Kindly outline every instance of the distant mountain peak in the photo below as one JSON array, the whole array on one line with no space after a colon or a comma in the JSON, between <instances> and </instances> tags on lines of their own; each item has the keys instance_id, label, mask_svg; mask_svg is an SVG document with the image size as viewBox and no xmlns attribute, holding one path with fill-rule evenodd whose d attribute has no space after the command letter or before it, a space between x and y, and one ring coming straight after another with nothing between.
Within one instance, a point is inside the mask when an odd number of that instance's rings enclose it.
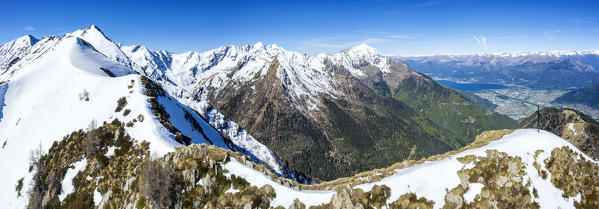
<instances>
[{"instance_id":1,"label":"distant mountain peak","mask_svg":"<svg viewBox=\"0 0 599 209\"><path fill-rule=\"evenodd\" d=\"M35 44L38 40L38 39L31 35L26 35L24 36L23 36L17 39L18 40L22 40L30 44L31 46Z\"/></svg>"},{"instance_id":2,"label":"distant mountain peak","mask_svg":"<svg viewBox=\"0 0 599 209\"><path fill-rule=\"evenodd\" d=\"M368 45L364 43L360 44L347 50L345 50L345 52L354 53L362 55L371 54L380 54L378 50L375 48Z\"/></svg>"},{"instance_id":3,"label":"distant mountain peak","mask_svg":"<svg viewBox=\"0 0 599 209\"><path fill-rule=\"evenodd\" d=\"M90 33L96 35L100 35L105 38L105 39L110 40L103 32L98 26L92 24L81 32L81 36L82 36L87 33Z\"/></svg>"},{"instance_id":4,"label":"distant mountain peak","mask_svg":"<svg viewBox=\"0 0 599 209\"><path fill-rule=\"evenodd\" d=\"M255 48L264 48L264 44L260 41L256 42L253 46Z\"/></svg>"}]
</instances>

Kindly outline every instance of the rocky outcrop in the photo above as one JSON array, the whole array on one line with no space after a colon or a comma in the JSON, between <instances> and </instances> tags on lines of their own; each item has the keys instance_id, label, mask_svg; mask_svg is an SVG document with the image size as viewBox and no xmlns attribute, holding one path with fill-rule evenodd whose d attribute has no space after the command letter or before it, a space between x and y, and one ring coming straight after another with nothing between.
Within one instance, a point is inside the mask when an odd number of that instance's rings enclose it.
<instances>
[{"instance_id":1,"label":"rocky outcrop","mask_svg":"<svg viewBox=\"0 0 599 209\"><path fill-rule=\"evenodd\" d=\"M571 143L586 154L595 159L599 159L599 123L590 117L579 111L567 108L559 109L551 107L547 107L540 110L539 114L535 113L520 123L519 128L537 128L551 132L557 135Z\"/></svg>"}]
</instances>

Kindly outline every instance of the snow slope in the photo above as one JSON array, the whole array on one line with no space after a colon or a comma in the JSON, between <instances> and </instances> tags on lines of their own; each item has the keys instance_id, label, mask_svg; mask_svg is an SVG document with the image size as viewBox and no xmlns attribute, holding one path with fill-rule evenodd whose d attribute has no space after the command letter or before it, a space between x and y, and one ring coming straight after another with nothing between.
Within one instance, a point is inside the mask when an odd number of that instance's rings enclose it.
<instances>
[{"instance_id":1,"label":"snow slope","mask_svg":"<svg viewBox=\"0 0 599 209\"><path fill-rule=\"evenodd\" d=\"M138 121L131 127L126 127L126 132L134 138L149 141L151 151L161 155L173 150L182 144L175 141L175 135L162 125L154 115L139 74L122 63L109 59L98 51L102 48L93 46L79 37L68 35L62 38L56 38L49 46L39 47L45 49L43 53L36 54L36 58L14 70L8 82L0 84L0 109L2 113L0 117L0 139L4 146L0 151L0 170L9 171L0 173L0 208L24 208L27 204L27 197L18 197L14 187L19 179L23 178L23 193L27 191L33 173L29 173L28 153L40 145L43 151L48 149L54 141L61 140L63 136L80 129L85 129L92 120L101 122L117 119L126 123L140 117L146 118L142 122ZM163 107L170 117L169 121L183 134L192 138L192 143L200 143L213 144L221 148L232 149L235 145L229 143L206 121L198 114L168 95L155 97L159 105ZM127 102L122 111L116 113L117 101L121 98L125 98ZM185 115L185 109L199 125L201 130L196 129ZM112 77L100 68L106 69L116 77ZM88 101L81 96L85 91L88 96ZM129 114L123 114L126 109L130 110Z\"/></svg>"},{"instance_id":2,"label":"snow slope","mask_svg":"<svg viewBox=\"0 0 599 209\"><path fill-rule=\"evenodd\" d=\"M232 174L245 179L253 186L255 186L259 188L267 184L272 186L276 194L276 196L271 203L272 207L282 206L285 207L291 205L296 198L303 202L308 207L330 202L331 197L336 193L333 191L303 190L287 187L274 182L270 177L243 164L232 158L230 162L226 163L223 167L231 172L226 174L228 177Z\"/></svg>"},{"instance_id":3,"label":"snow slope","mask_svg":"<svg viewBox=\"0 0 599 209\"><path fill-rule=\"evenodd\" d=\"M551 157L552 149L566 147L574 151L576 155L566 157L576 157L585 159L593 163L598 163L583 153L574 146L566 141L549 132L544 131L538 132L534 129L520 129L491 142L486 145L478 148L469 149L453 155L434 161L429 161L413 166L394 170L391 175L379 180L370 183L358 184L352 188L361 189L365 192L371 191L374 185L384 185L390 188L390 195L386 202L389 204L395 201L402 195L413 192L418 198L423 197L434 202L434 208L442 208L445 204L447 191L457 187L462 183L458 171L475 167L474 163L464 164L457 159L469 155L486 157L488 149L506 153L510 157L520 158L523 164L524 173L521 179L515 180L511 177L513 181L521 182L531 192L536 189L538 197L531 195L531 201L537 202L541 208L574 208L574 201L581 201L581 194L568 198L563 197L563 191L556 187L551 181L551 173L547 173L547 179L542 178L533 163L539 163L540 169L546 169L545 160ZM335 194L341 194L333 190L316 190L300 189L284 186L274 181L270 177L231 158L229 162L223 164L223 168L227 170L226 176L234 175L246 179L251 185L259 188L265 185L271 185L277 195L271 202L271 206L275 207L279 206L288 207L297 199L308 207L330 203ZM495 182L484 182L482 183L468 183L468 188L463 195L464 202L470 203L474 201L477 195L482 195L483 188L491 184L499 184ZM344 196L348 199L336 199L336 203L350 201L350 197ZM334 188L335 184L325 184ZM511 165L507 163L508 171ZM381 175L375 172L371 175ZM347 187L341 184L341 188Z\"/></svg>"},{"instance_id":4,"label":"snow slope","mask_svg":"<svg viewBox=\"0 0 599 209\"><path fill-rule=\"evenodd\" d=\"M210 57L209 53L200 54L192 52L175 55L165 51L150 51L144 46L119 46L106 37L104 33L94 24L84 30L79 30L67 35L80 37L92 45L96 50L112 60L119 62L142 74L151 78L160 83L170 96L174 97L177 101L183 103L176 106L192 107L187 112L197 111L201 116L195 120L207 119L212 127L216 128L217 132L213 132L209 129L208 138L225 136L235 144L236 150L252 157L255 162L262 162L274 171L278 175L293 178L291 173L270 149L256 140L235 123L217 111L206 112L210 105L204 101L199 102L193 99L189 89L193 89L195 76L214 76L207 73L195 71L188 69L197 69L197 65L201 57ZM182 110L174 114L179 119L171 119L172 123L186 123ZM183 129L182 133L193 138L197 138L197 136ZM219 54L212 52L212 59L218 59ZM203 66L212 64L201 58ZM175 64L177 70L165 71ZM230 49L221 47L221 55ZM159 103L168 102L163 99L159 99ZM223 88L218 82L213 85ZM174 59L180 57L186 57L186 59ZM221 67L226 70L229 65ZM265 65L259 62L254 65ZM255 49L256 53L261 50ZM170 106L162 104L166 107Z\"/></svg>"},{"instance_id":5,"label":"snow slope","mask_svg":"<svg viewBox=\"0 0 599 209\"><path fill-rule=\"evenodd\" d=\"M414 193L419 197L424 197L435 202L435 208L441 208L445 202L444 198L446 193L445 188L450 189L454 188L460 184L460 180L456 172L465 166L456 159L467 155L486 156L485 150L495 149L501 152L505 152L512 156L520 156L526 167L526 174L525 179L531 179L531 186L537 189L539 197L536 201L540 204L541 208L574 208L574 198L562 198L563 192L557 188L550 182L550 178L544 179L539 176L537 171L533 165L535 161L534 157L536 149L545 151L538 157L536 161L544 166L543 161L551 156L551 150L565 146L582 155L587 160L598 163L585 155L573 145L549 132L543 131L539 133L533 129L522 129L505 136L502 139L490 142L488 145L475 149L471 149L449 157L436 161L428 161L422 164L407 168L396 170L394 175L385 178L379 181L371 183L355 186L369 192L374 185L386 185L391 188L391 195L389 200L394 200L398 199L400 195L410 192ZM475 186L474 189L479 188Z\"/></svg>"}]
</instances>

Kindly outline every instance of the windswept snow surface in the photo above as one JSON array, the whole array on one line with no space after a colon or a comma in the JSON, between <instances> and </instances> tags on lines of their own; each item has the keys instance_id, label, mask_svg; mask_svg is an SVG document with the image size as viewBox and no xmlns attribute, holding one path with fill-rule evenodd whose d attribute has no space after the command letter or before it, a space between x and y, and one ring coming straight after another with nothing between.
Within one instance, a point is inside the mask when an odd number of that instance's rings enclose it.
<instances>
[{"instance_id":1,"label":"windswept snow surface","mask_svg":"<svg viewBox=\"0 0 599 209\"><path fill-rule=\"evenodd\" d=\"M230 173L248 180L251 185L259 188L267 184L273 187L276 194L276 197L271 201L271 206L276 207L278 206L289 207L296 198L308 207L330 202L331 197L335 194L335 191L299 190L281 185L282 184L275 183L270 177L243 164L232 158L230 162L226 163L223 167L229 171Z\"/></svg>"},{"instance_id":2,"label":"windswept snow surface","mask_svg":"<svg viewBox=\"0 0 599 209\"><path fill-rule=\"evenodd\" d=\"M549 177L545 180L539 176L537 171L533 165L535 161L534 157L535 151L540 149L545 151L538 158L537 162L544 166L543 161L549 157L553 148L566 146L585 157L586 160L598 163L582 153L573 145L553 134L545 131L538 132L532 129L525 129L521 130L517 130L511 134L504 136L502 139L490 142L488 145L478 148L465 151L455 155L436 161L428 161L422 164L407 168L396 170L394 175L385 178L379 181L371 183L355 186L369 192L374 185L386 185L391 188L391 193L389 201L398 199L400 195L411 192L416 194L419 197L424 197L435 202L434 208L441 208L445 203L445 188L450 190L461 184L456 172L461 169L464 165L455 159L468 155L486 156L485 150L495 149L501 152L505 152L512 156L520 156L526 167L526 174L524 181L530 180L533 187L537 188L539 198L534 200L540 204L541 208L574 208L574 198L562 198L563 192L552 184Z\"/></svg>"},{"instance_id":3,"label":"windswept snow surface","mask_svg":"<svg viewBox=\"0 0 599 209\"><path fill-rule=\"evenodd\" d=\"M95 49L96 50L110 59L118 62L122 63L127 66L131 66L130 59L120 50L119 46L106 37L102 31L95 25L92 25L87 28L83 30L78 30L72 33L64 35L67 37L70 36L74 36L79 37L83 39L92 44Z\"/></svg>"},{"instance_id":4,"label":"windswept snow surface","mask_svg":"<svg viewBox=\"0 0 599 209\"><path fill-rule=\"evenodd\" d=\"M0 208L25 208L28 200L26 196L17 197L17 193L12 185L16 185L18 179L24 178L22 194L27 191L33 174L28 172L28 153L41 145L42 150L48 150L54 141L60 140L69 133L81 129L86 129L93 119L101 123L118 119L123 122L128 122L141 115L146 119L142 122L136 122L133 127L127 127L125 131L135 139L149 141L151 151L160 155L172 151L174 147L182 145L174 140L175 136L159 123L153 114L147 97L142 93L146 90L142 87L140 76L134 71L120 63L108 59L87 43L76 37L70 36L59 40L41 56L17 71L7 83L1 84L3 105L0 123L0 139L7 144L0 152L0 170L12 172L0 172ZM194 137L198 143L206 143L205 137L196 130L191 130L189 122L182 119L181 110L185 106L167 95L159 100L171 116L175 127ZM213 137L212 142L219 147L228 148L216 130L191 110L191 115L198 120L207 136ZM131 109L130 113L125 117L122 112L115 112L118 99L123 97L128 101L124 109ZM85 90L89 95L89 101L82 100L78 97ZM110 70L117 77L110 77L100 67Z\"/></svg>"},{"instance_id":5,"label":"windswept snow surface","mask_svg":"<svg viewBox=\"0 0 599 209\"><path fill-rule=\"evenodd\" d=\"M69 168L66 173L62 183L62 190L59 196L59 200L62 201L66 196L74 191L74 186L72 181L75 176L81 171L84 170L87 165L87 159L83 159L73 164L73 168Z\"/></svg>"}]
</instances>

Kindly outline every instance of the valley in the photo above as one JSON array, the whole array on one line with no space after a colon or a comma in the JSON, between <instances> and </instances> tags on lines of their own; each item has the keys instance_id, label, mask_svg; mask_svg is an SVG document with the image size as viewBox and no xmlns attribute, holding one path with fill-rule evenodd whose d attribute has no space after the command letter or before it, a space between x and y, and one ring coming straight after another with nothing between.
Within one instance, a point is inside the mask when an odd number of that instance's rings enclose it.
<instances>
[{"instance_id":1,"label":"valley","mask_svg":"<svg viewBox=\"0 0 599 209\"><path fill-rule=\"evenodd\" d=\"M544 107L553 106L552 101L558 97L566 93L568 91L558 90L541 90L513 87L512 88L498 89L475 91L473 93L480 97L488 100L498 106L493 110L501 114L507 115L516 120L520 120L528 116L537 111L537 105Z\"/></svg>"},{"instance_id":2,"label":"valley","mask_svg":"<svg viewBox=\"0 0 599 209\"><path fill-rule=\"evenodd\" d=\"M599 107L594 106L599 96L596 91L599 80L599 53L595 51L582 51L578 52L556 51L555 52L507 53L459 55L445 55L406 57L397 56L392 58L402 62L432 77L447 86L472 93L486 100L479 104L490 103L494 105L482 105L498 113L506 115L516 120L521 120L537 110L536 104L542 107L567 107L581 110L595 119L599 119Z\"/></svg>"}]
</instances>

